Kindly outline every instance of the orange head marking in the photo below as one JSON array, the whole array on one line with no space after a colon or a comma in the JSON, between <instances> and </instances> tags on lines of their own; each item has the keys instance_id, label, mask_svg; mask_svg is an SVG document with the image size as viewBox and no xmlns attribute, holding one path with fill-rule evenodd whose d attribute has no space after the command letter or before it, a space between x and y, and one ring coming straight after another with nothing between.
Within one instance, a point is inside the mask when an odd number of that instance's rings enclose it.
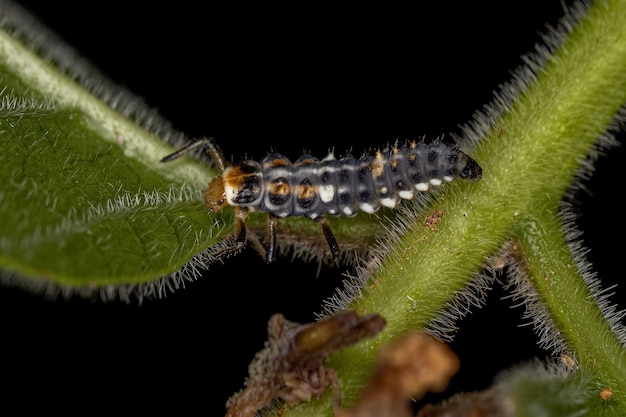
<instances>
[{"instance_id":1,"label":"orange head marking","mask_svg":"<svg viewBox=\"0 0 626 417\"><path fill-rule=\"evenodd\" d=\"M204 197L206 206L212 211L215 212L221 210L224 206L228 205L225 192L224 183L222 176L218 176L212 180L209 184Z\"/></svg>"}]
</instances>

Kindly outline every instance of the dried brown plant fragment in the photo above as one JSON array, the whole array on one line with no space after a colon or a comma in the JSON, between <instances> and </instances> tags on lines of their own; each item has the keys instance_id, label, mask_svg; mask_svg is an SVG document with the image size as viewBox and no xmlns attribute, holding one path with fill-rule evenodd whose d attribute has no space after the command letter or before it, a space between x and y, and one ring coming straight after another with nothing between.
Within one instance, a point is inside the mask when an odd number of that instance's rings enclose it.
<instances>
[{"instance_id":1,"label":"dried brown plant fragment","mask_svg":"<svg viewBox=\"0 0 626 417\"><path fill-rule=\"evenodd\" d=\"M438 232L438 225L445 212L442 210L435 210L435 211L427 216L424 221L424 225L429 229L434 232Z\"/></svg>"},{"instance_id":2,"label":"dried brown plant fragment","mask_svg":"<svg viewBox=\"0 0 626 417\"><path fill-rule=\"evenodd\" d=\"M381 350L378 356L374 373L368 384L361 393L353 408L339 411L338 417L379 417L383 416L408 417L414 415L410 403L410 398L417 399L422 397L428 392L440 392L446 389L452 376L458 371L460 364L459 359L446 344L425 333L415 332L406 335Z\"/></svg>"},{"instance_id":3,"label":"dried brown plant fragment","mask_svg":"<svg viewBox=\"0 0 626 417\"><path fill-rule=\"evenodd\" d=\"M320 398L330 384L333 391L333 405L336 413L339 409L341 400L335 371L325 366L324 362L331 353L365 339L375 337L384 327L387 321L378 314L359 316L351 311L337 314L314 323L300 324L286 320L281 314L276 314L271 317L268 324L268 339L263 349L257 353L249 368L249 375L245 382L245 388L234 395L228 400L226 417L252 417L274 399L280 399L290 404L307 401L313 397Z\"/></svg>"}]
</instances>

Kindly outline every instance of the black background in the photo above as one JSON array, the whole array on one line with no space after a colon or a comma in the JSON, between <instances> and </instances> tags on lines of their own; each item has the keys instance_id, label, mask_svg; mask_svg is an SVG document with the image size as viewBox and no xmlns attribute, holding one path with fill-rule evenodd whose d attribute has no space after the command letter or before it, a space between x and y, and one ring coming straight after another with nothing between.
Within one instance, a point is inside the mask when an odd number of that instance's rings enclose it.
<instances>
[{"instance_id":1,"label":"black background","mask_svg":"<svg viewBox=\"0 0 626 417\"><path fill-rule=\"evenodd\" d=\"M119 1L71 3L23 1L40 19L113 80L131 90L189 137L215 136L227 156L260 158L271 148L294 158L305 149L323 157L332 146L340 153L351 146L358 151L396 139L457 133L478 109L489 102L498 86L510 79L510 71L522 63L520 56L532 51L547 23L554 26L563 12L560 0L517 2L446 2L425 6L412 3L411 8L378 10L378 5L339 9L309 5L219 7L200 3L141 6ZM43 405L50 410L95 412L109 410L154 412L170 409L180 414L224 415L226 398L242 387L249 362L265 341L267 320L276 311L295 321L311 321L344 272L325 269L316 279L316 267L284 259L269 266L246 254L212 270L210 275L161 300L146 301L142 305L82 300L52 302L14 288L0 288L0 314L2 318L2 354L0 378L12 388L3 397L29 398L20 404L24 411ZM465 318L452 348L461 356L462 370L453 381L452 390L470 390L488 387L496 371L541 354L530 326L520 327L523 309L500 299L504 294L499 286L490 294L488 306ZM599 160L587 194L580 194L579 222L588 256L606 287L620 282L624 224L618 199L624 151L618 147ZM626 291L619 286L613 299L623 309Z\"/></svg>"}]
</instances>

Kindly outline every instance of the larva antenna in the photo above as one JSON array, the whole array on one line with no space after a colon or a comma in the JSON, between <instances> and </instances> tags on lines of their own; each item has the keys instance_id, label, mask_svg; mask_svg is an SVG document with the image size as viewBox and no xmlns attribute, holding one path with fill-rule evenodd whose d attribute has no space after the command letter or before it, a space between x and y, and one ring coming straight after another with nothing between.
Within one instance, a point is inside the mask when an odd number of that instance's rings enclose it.
<instances>
[{"instance_id":1,"label":"larva antenna","mask_svg":"<svg viewBox=\"0 0 626 417\"><path fill-rule=\"evenodd\" d=\"M226 167L226 163L223 155L220 149L212 137L207 138L201 138L178 150L164 157L159 161L163 163L170 162L199 148L204 148L211 158L213 162L220 172L224 171Z\"/></svg>"}]
</instances>

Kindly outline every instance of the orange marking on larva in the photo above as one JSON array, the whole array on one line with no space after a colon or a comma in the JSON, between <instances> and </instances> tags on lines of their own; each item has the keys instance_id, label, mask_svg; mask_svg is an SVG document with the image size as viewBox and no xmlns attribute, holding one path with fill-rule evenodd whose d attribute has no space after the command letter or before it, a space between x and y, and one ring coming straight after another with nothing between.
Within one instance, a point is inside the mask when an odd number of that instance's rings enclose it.
<instances>
[{"instance_id":1,"label":"orange marking on larva","mask_svg":"<svg viewBox=\"0 0 626 417\"><path fill-rule=\"evenodd\" d=\"M305 165L314 164L318 163L318 160L316 158L312 157L310 158L301 159L297 164L298 165Z\"/></svg>"},{"instance_id":2,"label":"orange marking on larva","mask_svg":"<svg viewBox=\"0 0 626 417\"><path fill-rule=\"evenodd\" d=\"M241 189L244 185L245 179L259 174L255 172L251 173L250 172L246 172L236 165L227 170L223 174L223 181L225 185L231 188L237 189Z\"/></svg>"},{"instance_id":3,"label":"orange marking on larva","mask_svg":"<svg viewBox=\"0 0 626 417\"><path fill-rule=\"evenodd\" d=\"M271 182L269 189L270 193L278 195L283 195L281 196L289 195L291 191L288 183L279 178Z\"/></svg>"},{"instance_id":4,"label":"orange marking on larva","mask_svg":"<svg viewBox=\"0 0 626 417\"><path fill-rule=\"evenodd\" d=\"M371 166L372 172L374 177L377 178L381 177L384 173L384 157L382 153L383 152L377 151L374 159Z\"/></svg>"},{"instance_id":5,"label":"orange marking on larva","mask_svg":"<svg viewBox=\"0 0 626 417\"><path fill-rule=\"evenodd\" d=\"M310 199L314 197L317 193L315 187L309 184L299 184L298 187L297 191L297 195L299 199Z\"/></svg>"},{"instance_id":6,"label":"orange marking on larva","mask_svg":"<svg viewBox=\"0 0 626 417\"><path fill-rule=\"evenodd\" d=\"M273 168L290 165L289 161L283 158L275 158L277 159L273 159L270 161L266 162L264 168Z\"/></svg>"}]
</instances>

